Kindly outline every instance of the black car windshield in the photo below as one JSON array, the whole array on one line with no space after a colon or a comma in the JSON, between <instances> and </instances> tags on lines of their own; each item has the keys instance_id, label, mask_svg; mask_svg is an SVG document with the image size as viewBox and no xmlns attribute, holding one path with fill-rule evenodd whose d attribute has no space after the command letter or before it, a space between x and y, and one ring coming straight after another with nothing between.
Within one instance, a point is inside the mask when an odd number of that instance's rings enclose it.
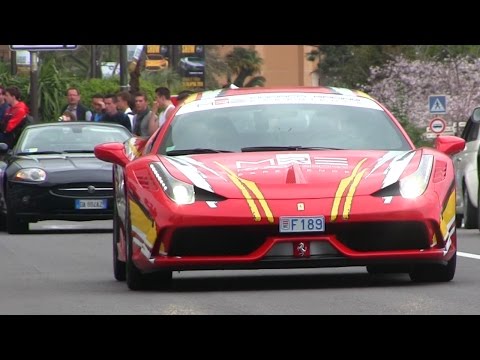
<instances>
[{"instance_id":1,"label":"black car windshield","mask_svg":"<svg viewBox=\"0 0 480 360\"><path fill-rule=\"evenodd\" d=\"M385 150L410 150L411 146L397 125L376 103L369 99L362 98L359 107L356 103L351 106L344 105L338 100L338 104L324 103L274 103L258 104L259 101L235 101L238 96L228 98L218 98L219 106L211 105L200 106L194 102L184 105L173 119L159 148L159 154L182 154L181 150L196 149L207 149L236 152L247 151L260 151L273 148L279 151L290 151L294 148L299 150L309 148L332 149Z\"/></svg>"},{"instance_id":2,"label":"black car windshield","mask_svg":"<svg viewBox=\"0 0 480 360\"><path fill-rule=\"evenodd\" d=\"M26 129L20 138L15 148L15 153L19 154L46 153L71 153L75 152L82 153L93 153L94 147L99 144L109 142L123 142L132 136L127 129L119 126L103 126L94 124L82 123L75 123L67 124L65 123L60 125L34 126Z\"/></svg>"}]
</instances>

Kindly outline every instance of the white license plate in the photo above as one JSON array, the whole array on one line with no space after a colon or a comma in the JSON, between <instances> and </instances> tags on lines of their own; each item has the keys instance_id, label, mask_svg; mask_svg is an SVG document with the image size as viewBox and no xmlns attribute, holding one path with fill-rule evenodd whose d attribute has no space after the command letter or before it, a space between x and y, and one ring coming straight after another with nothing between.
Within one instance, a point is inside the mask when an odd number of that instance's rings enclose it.
<instances>
[{"instance_id":1,"label":"white license plate","mask_svg":"<svg viewBox=\"0 0 480 360\"><path fill-rule=\"evenodd\" d=\"M279 222L279 231L282 233L305 232L323 232L325 229L325 221L324 216L309 216L305 217L280 217Z\"/></svg>"},{"instance_id":2,"label":"white license plate","mask_svg":"<svg viewBox=\"0 0 480 360\"><path fill-rule=\"evenodd\" d=\"M106 209L107 207L107 200L105 199L76 199L75 202L75 208L83 210L84 209Z\"/></svg>"}]
</instances>

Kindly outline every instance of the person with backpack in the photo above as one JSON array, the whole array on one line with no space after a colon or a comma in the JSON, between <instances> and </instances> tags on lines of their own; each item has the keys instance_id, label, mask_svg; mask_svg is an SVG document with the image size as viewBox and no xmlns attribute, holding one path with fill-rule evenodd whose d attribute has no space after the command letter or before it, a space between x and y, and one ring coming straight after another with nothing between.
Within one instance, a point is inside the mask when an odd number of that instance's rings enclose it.
<instances>
[{"instance_id":1,"label":"person with backpack","mask_svg":"<svg viewBox=\"0 0 480 360\"><path fill-rule=\"evenodd\" d=\"M15 86L5 88L5 100L10 106L6 111L0 124L0 141L9 145L11 148L20 134L18 130L22 129L30 111L28 107L21 99L21 95L20 90Z\"/></svg>"}]
</instances>

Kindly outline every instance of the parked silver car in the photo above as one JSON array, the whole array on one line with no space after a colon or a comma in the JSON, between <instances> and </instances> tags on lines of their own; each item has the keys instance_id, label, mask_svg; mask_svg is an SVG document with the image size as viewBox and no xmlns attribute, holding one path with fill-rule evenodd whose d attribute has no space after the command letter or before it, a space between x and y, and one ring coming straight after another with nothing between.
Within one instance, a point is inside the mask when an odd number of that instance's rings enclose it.
<instances>
[{"instance_id":1,"label":"parked silver car","mask_svg":"<svg viewBox=\"0 0 480 360\"><path fill-rule=\"evenodd\" d=\"M461 136L466 142L465 150L453 156L456 178L456 219L457 227L463 226L467 229L479 228L479 198L479 185L477 163L477 158L479 154L480 138L480 107L475 109L466 124Z\"/></svg>"}]
</instances>

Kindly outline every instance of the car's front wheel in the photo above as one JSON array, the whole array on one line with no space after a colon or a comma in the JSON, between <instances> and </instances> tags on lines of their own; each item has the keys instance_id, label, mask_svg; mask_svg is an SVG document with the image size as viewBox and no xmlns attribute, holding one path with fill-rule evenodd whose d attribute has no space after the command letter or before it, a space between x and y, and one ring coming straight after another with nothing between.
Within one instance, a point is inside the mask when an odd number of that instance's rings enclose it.
<instances>
[{"instance_id":1,"label":"car's front wheel","mask_svg":"<svg viewBox=\"0 0 480 360\"><path fill-rule=\"evenodd\" d=\"M8 199L7 204L6 226L8 234L26 234L29 230L29 224L26 220L21 218L14 212L13 207L10 201Z\"/></svg>"},{"instance_id":2,"label":"car's front wheel","mask_svg":"<svg viewBox=\"0 0 480 360\"><path fill-rule=\"evenodd\" d=\"M447 265L433 264L427 264L415 265L412 272L410 272L410 277L412 281L417 282L447 282L453 279L455 274L456 266L457 253L455 252L451 259L448 261Z\"/></svg>"},{"instance_id":3,"label":"car's front wheel","mask_svg":"<svg viewBox=\"0 0 480 360\"><path fill-rule=\"evenodd\" d=\"M126 281L126 266L125 262L118 260L118 246L120 242L120 230L121 222L118 216L118 211L115 203L113 207L114 208L113 223L113 262L114 276L116 280L121 281Z\"/></svg>"}]
</instances>

